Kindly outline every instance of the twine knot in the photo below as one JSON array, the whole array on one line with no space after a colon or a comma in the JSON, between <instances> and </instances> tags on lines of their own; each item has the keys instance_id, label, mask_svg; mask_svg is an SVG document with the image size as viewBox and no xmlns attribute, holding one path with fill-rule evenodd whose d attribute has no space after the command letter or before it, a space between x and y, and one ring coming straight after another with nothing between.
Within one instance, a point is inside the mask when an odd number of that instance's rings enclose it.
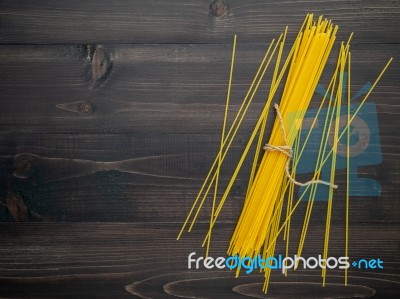
<instances>
[{"instance_id":1,"label":"twine knot","mask_svg":"<svg viewBox=\"0 0 400 299\"><path fill-rule=\"evenodd\" d=\"M294 179L290 173L290 162L293 156L293 152L292 148L288 144L283 119L281 114L279 108L278 104L273 104L276 111L281 127L283 139L285 144L280 146L270 144L266 144L262 149L269 151L277 151L287 156L288 157L285 168L286 174L290 181L299 186L307 186L311 184L321 184L326 185L337 190L338 186L329 182L321 180L311 180L304 183L299 182Z\"/></svg>"}]
</instances>

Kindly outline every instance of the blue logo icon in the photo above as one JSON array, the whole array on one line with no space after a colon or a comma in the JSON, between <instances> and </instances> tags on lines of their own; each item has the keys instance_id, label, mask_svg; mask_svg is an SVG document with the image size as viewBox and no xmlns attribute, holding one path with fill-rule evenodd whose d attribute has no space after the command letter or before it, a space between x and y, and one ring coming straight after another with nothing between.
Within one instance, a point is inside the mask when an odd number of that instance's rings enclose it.
<instances>
[{"instance_id":1,"label":"blue logo icon","mask_svg":"<svg viewBox=\"0 0 400 299\"><path fill-rule=\"evenodd\" d=\"M382 158L376 107L375 103L370 102L363 105L354 119L350 127L350 163L349 178L350 187L349 196L379 196L381 193L381 186L379 182L374 179L359 175L360 168L366 166L377 165L382 162ZM298 165L296 170L296 174L303 174L314 173L320 144L323 132L325 118L327 113L327 109L323 109L320 113ZM347 139L345 134L337 146L336 170L345 170L347 161ZM304 118L301 134L301 140L305 140L317 112L317 109L308 110ZM348 110L348 106L342 106L340 113L340 122L339 135L347 124ZM327 200L329 187L322 185L318 185L315 200ZM330 177L330 160L322 167L320 180L329 181ZM368 92L371 87L371 83L366 83L352 99L352 102L363 95ZM333 134L330 134L326 151L327 154L332 149L333 143ZM326 91L322 86L318 85L316 93L325 95ZM350 109L351 117L360 104L351 104ZM299 196L303 193L305 188L299 188ZM343 98L347 97L344 93Z\"/></svg>"}]
</instances>

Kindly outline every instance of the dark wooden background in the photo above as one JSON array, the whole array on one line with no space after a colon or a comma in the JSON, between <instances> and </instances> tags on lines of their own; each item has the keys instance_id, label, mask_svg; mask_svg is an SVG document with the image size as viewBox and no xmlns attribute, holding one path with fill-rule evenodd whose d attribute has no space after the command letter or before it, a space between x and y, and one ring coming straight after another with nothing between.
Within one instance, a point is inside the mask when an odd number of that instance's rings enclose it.
<instances>
[{"instance_id":1,"label":"dark wooden background","mask_svg":"<svg viewBox=\"0 0 400 299\"><path fill-rule=\"evenodd\" d=\"M27 1L1 0L0 5L0 221L0 298L234 298L350 298L355 297L400 298L399 174L400 74L400 1L345 0L329 1L196 1L137 1L119 0L97 1ZM376 179L382 186L381 197L355 197L351 199L350 257L380 258L385 262L382 270L350 270L349 287L343 287L343 271L328 271L328 287L320 287L320 273L310 270L291 273L287 279L274 272L268 297L259 293L262 275L256 274L235 279L233 273L225 271L187 271L187 255L193 251L204 254L200 246L206 227L200 223L194 233L185 235L182 241L175 240L179 228L218 149L228 77L233 34L239 35L231 102L232 112L238 108L268 43L289 25L289 42L293 39L307 12L325 15L340 26L338 41L346 40L350 32L355 31L352 47L354 92L375 78L388 59L394 56L394 61L370 99L376 103L383 160L381 164L360 169L362 176ZM224 255L229 238L241 208L250 167L248 162L239 176L216 229L211 252L213 256ZM262 85L248 118L235 141L222 176L222 183L226 182L257 118L268 87L267 83ZM304 254L314 255L322 250L326 202L317 202ZM338 190L333 213L331 255L344 255L343 191ZM301 226L303 205L293 219L295 231ZM282 252L283 244L279 243L276 252ZM200 220L205 221L208 213L202 213ZM328 84L325 76L320 84Z\"/></svg>"}]
</instances>

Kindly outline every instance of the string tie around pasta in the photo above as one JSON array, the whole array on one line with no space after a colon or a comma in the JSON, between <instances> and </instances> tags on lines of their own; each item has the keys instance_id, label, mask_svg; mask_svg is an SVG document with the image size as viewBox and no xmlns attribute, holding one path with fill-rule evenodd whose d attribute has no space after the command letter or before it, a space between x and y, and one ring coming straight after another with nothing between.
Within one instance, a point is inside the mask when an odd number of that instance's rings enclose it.
<instances>
[{"instance_id":1,"label":"string tie around pasta","mask_svg":"<svg viewBox=\"0 0 400 299\"><path fill-rule=\"evenodd\" d=\"M276 111L281 127L282 134L285 145L277 146L270 144L266 144L262 149L269 151L277 151L287 156L288 157L285 168L286 175L291 182L298 186L303 186L301 187L307 186L313 184L321 184L326 185L337 190L338 186L329 182L321 180L311 180L304 183L299 182L293 178L290 172L290 162L292 158L293 154L292 148L288 145L284 123L282 116L280 112L278 104L273 104Z\"/></svg>"}]
</instances>

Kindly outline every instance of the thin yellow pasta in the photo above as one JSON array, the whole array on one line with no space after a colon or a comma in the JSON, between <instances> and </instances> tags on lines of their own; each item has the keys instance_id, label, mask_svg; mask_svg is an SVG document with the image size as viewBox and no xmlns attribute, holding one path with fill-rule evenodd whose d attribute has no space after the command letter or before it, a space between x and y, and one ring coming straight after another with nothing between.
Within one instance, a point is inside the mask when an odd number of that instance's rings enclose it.
<instances>
[{"instance_id":1,"label":"thin yellow pasta","mask_svg":"<svg viewBox=\"0 0 400 299\"><path fill-rule=\"evenodd\" d=\"M239 259L252 258L261 255L265 259L274 255L278 236L283 230L283 238L285 242L285 255L289 256L291 217L307 194L308 199L296 255L301 256L309 226L318 184L329 185L326 216L323 258L327 258L329 249L330 231L335 183L336 155L338 143L346 134L347 142L347 175L345 205L345 256L348 256L349 228L349 167L350 163L349 140L350 136L349 129L352 122L392 61L389 60L354 113L350 116L350 48L351 34L346 44L341 43L335 68L326 92L321 101L310 129L304 140L300 140L302 123L335 41L338 27L329 20L320 17L315 20L313 14L308 14L282 66L280 66L287 34L287 28L277 41L272 41L261 63L229 130L227 130L227 119L235 55L236 35L234 39L226 104L219 151L179 233L178 240L186 228L191 231L206 200L212 187L214 187L212 199L209 228L201 246L206 246L206 253L208 257L211 241L212 231L240 170L258 134L246 195L242 210L226 252L233 256L238 255ZM221 167L269 66L272 62L278 49L269 92L259 118L228 183L221 198L217 200ZM302 184L296 180L296 168L303 154L315 125L327 101L327 106L323 129L312 180ZM285 82L279 105L274 105L277 114L270 137L260 162L259 158L268 118L269 108L285 75ZM347 85L347 122L343 130L339 133L341 108L346 83ZM320 180L321 170L330 161L330 182ZM265 266L263 291L267 292L271 272L271 268ZM294 201L296 185L305 187L300 197ZM323 286L326 282L326 267L321 272ZM345 269L344 284L348 283L347 269ZM333 138L333 144L328 151L328 141ZM240 265L236 270L236 278L240 273Z\"/></svg>"}]
</instances>

